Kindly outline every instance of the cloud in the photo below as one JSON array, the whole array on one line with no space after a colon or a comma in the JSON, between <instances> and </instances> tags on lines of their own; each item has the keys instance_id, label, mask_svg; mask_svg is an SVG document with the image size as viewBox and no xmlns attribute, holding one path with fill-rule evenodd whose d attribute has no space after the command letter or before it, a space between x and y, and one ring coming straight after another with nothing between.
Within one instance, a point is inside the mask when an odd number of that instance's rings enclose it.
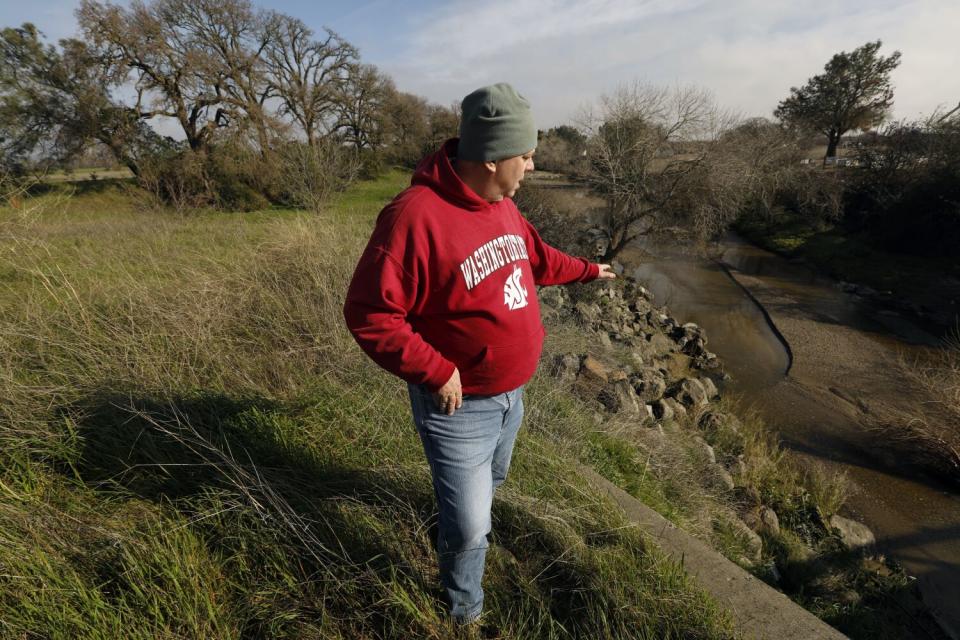
<instances>
[{"instance_id":1,"label":"cloud","mask_svg":"<svg viewBox=\"0 0 960 640\"><path fill-rule=\"evenodd\" d=\"M827 0L809 0L803 3L732 0L723 3L700 0L659 1L587 0L583 2L518 0L490 0L484 3L457 2L417 21L420 26L403 41L404 53L380 64L403 88L447 104L484 83L509 80L531 99L542 127L569 120L579 106L622 83L637 79L660 83L694 83L712 90L721 104L749 115L769 115L780 99L822 68L832 54L880 38L885 42L882 52L902 51L904 61L892 77L896 87L895 116L915 117L945 103L952 105L960 98L960 77L954 71L960 64L955 25L960 24L960 6L952 0L880 0L838 3Z\"/></svg>"}]
</instances>

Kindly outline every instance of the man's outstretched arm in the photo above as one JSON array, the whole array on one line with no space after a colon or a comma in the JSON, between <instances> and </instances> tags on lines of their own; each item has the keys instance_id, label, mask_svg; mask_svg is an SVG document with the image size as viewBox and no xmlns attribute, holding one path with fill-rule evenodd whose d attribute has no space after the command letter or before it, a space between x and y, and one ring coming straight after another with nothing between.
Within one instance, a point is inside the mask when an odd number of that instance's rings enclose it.
<instances>
[{"instance_id":1,"label":"man's outstretched arm","mask_svg":"<svg viewBox=\"0 0 960 640\"><path fill-rule=\"evenodd\" d=\"M547 285L566 284L574 282L587 282L597 279L616 279L616 274L611 271L610 265L593 263L584 258L571 256L551 246L544 241L530 222L524 219L528 254L535 280L537 285Z\"/></svg>"}]
</instances>

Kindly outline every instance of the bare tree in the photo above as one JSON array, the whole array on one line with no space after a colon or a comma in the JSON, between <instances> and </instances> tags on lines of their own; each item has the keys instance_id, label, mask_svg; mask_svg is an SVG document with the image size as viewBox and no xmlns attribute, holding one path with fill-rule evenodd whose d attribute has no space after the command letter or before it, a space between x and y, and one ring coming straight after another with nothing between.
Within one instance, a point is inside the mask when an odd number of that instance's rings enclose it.
<instances>
[{"instance_id":1,"label":"bare tree","mask_svg":"<svg viewBox=\"0 0 960 640\"><path fill-rule=\"evenodd\" d=\"M82 0L77 15L82 30L89 43L100 52L110 74L121 81L132 75L137 98L133 109L138 118L171 117L179 123L191 149L197 151L206 149L214 130L228 123L223 94L225 79L211 72L211 63L205 53L181 22L181 16L172 10L176 0L162 0L148 5L138 0L131 4L129 9L95 0Z\"/></svg>"},{"instance_id":2,"label":"bare tree","mask_svg":"<svg viewBox=\"0 0 960 640\"><path fill-rule=\"evenodd\" d=\"M262 153L270 147L271 132L278 128L266 102L278 94L268 74L269 69L264 60L265 51L278 39L278 31L272 27L280 16L255 10L248 0L156 0L154 10L161 16L169 31L179 33L191 51L197 52L193 70L201 79L202 85L212 88L221 99L218 109L226 121L249 127L253 132Z\"/></svg>"},{"instance_id":3,"label":"bare tree","mask_svg":"<svg viewBox=\"0 0 960 640\"><path fill-rule=\"evenodd\" d=\"M731 205L729 192L720 193L715 187L710 192L719 198L707 209L700 208L697 214L686 209L697 201L688 197L694 184L701 190L708 187L708 178L719 178L717 171L722 165L710 162L717 148L716 141L735 121L734 117L718 108L707 91L692 87L666 88L634 83L601 98L598 111L588 111L581 116L579 126L588 139L589 185L606 200L602 224L610 242L605 257L611 259L640 236L686 217L697 217L701 228L713 228L712 220L723 213L725 217Z\"/></svg>"},{"instance_id":4,"label":"bare tree","mask_svg":"<svg viewBox=\"0 0 960 640\"><path fill-rule=\"evenodd\" d=\"M333 131L341 137L343 141L359 149L376 149L382 144L386 122L384 115L385 107L391 93L396 91L392 80L380 73L374 65L357 65L350 71L337 99L338 116Z\"/></svg>"},{"instance_id":5,"label":"bare tree","mask_svg":"<svg viewBox=\"0 0 960 640\"><path fill-rule=\"evenodd\" d=\"M314 146L327 134L334 124L339 97L343 94L350 71L358 65L358 53L354 47L327 28L325 38L316 40L312 31L301 20L283 15L275 15L270 24L275 36L268 41L264 53L274 91L281 102L280 115L291 118L299 125L309 146Z\"/></svg>"},{"instance_id":6,"label":"bare tree","mask_svg":"<svg viewBox=\"0 0 960 640\"><path fill-rule=\"evenodd\" d=\"M779 198L787 188L799 193L808 181L809 168L800 164L807 141L799 130L785 127L760 116L747 120L722 134L719 139L720 149L717 155L723 158L728 168L736 167L744 178L756 213L771 216Z\"/></svg>"}]
</instances>

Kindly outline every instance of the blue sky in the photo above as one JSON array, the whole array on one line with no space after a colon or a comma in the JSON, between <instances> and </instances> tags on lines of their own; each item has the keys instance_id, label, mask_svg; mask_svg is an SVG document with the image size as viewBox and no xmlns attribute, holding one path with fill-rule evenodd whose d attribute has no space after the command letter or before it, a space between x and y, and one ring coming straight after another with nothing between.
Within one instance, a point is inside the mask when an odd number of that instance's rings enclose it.
<instances>
[{"instance_id":1,"label":"blue sky","mask_svg":"<svg viewBox=\"0 0 960 640\"><path fill-rule=\"evenodd\" d=\"M508 80L530 99L541 128L570 121L580 109L621 84L637 80L659 84L690 83L711 89L719 103L746 116L768 115L791 88L820 70L832 54L879 38L884 41L883 51L901 50L903 63L893 76L896 92L894 117L916 118L940 106L953 107L960 101L960 0L534 0L461 0L406 2L383 0L254 0L257 5L299 17L316 30L328 26L360 48L363 59L393 76L399 88L448 105L480 85ZM31 20L53 39L75 33L73 11L80 0L0 0L0 25L8 26Z\"/></svg>"}]
</instances>

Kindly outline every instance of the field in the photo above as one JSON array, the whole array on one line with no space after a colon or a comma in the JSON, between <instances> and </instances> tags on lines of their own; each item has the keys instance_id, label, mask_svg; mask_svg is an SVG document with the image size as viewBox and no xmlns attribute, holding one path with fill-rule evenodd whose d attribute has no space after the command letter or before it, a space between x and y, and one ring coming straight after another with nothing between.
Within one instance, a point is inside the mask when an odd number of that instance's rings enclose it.
<instances>
[{"instance_id":1,"label":"field","mask_svg":"<svg viewBox=\"0 0 960 640\"><path fill-rule=\"evenodd\" d=\"M193 212L186 215L141 210L124 183L102 180L61 188L0 211L0 581L0 637L240 638L456 638L444 617L431 542L433 501L427 468L410 420L404 386L368 362L343 328L339 309L352 268L379 209L408 179L396 171L379 180L357 184L321 215L279 209L249 214ZM730 619L623 519L618 509L591 489L575 469L596 429L591 416L548 376L537 376L527 390L528 415L509 477L494 506L494 542L488 563L485 625L494 638L724 638L732 636Z\"/></svg>"}]
</instances>

